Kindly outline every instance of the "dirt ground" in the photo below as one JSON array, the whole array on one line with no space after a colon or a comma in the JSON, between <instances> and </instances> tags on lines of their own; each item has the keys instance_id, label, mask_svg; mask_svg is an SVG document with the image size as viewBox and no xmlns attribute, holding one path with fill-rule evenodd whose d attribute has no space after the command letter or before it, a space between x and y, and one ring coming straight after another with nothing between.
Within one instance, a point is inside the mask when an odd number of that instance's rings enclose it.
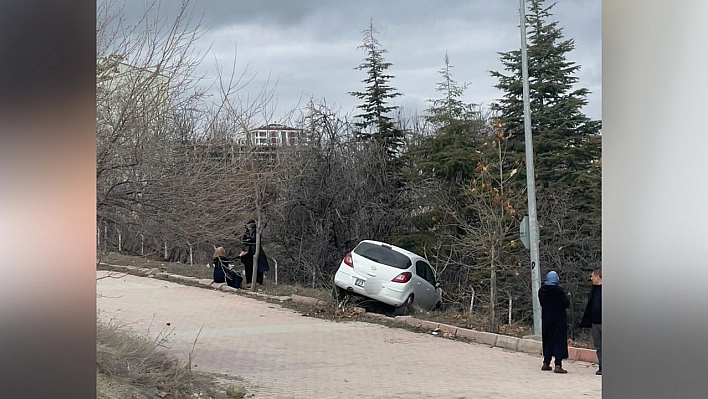
<instances>
[{"instance_id":1,"label":"dirt ground","mask_svg":"<svg viewBox=\"0 0 708 399\"><path fill-rule=\"evenodd\" d=\"M164 272L204 279L209 279L213 277L213 269L204 264L194 265L166 262L161 260L135 256L129 256L115 253L111 253L101 257L101 262L118 265L127 265L146 268L157 268ZM427 312L420 311L415 314L416 318L473 329L480 331L489 331L488 319L479 315L471 315L452 310ZM287 296L295 294L317 298L326 301L331 301L331 291L327 289L315 289L308 287L280 283L275 286L269 273L265 273L264 285L258 288L258 292L276 296ZM532 334L532 328L526 325L513 323L511 325L503 324L499 325L497 333L521 338L521 337ZM569 346L585 348L592 348L590 334L583 331L574 335L574 340L569 340ZM370 303L360 303L368 312L383 313L391 313L391 309ZM299 306L295 306L300 310L317 317L331 317L330 313L322 310L308 309Z\"/></svg>"},{"instance_id":2,"label":"dirt ground","mask_svg":"<svg viewBox=\"0 0 708 399\"><path fill-rule=\"evenodd\" d=\"M97 344L97 356L96 385L97 399L197 398L210 399L240 398L248 397L244 388L238 382L230 383L219 380L217 376L192 370L191 364L182 362L167 354L163 346L170 341L169 330L161 331L157 339L151 339L127 327L114 323L97 322L96 338Z\"/></svg>"}]
</instances>

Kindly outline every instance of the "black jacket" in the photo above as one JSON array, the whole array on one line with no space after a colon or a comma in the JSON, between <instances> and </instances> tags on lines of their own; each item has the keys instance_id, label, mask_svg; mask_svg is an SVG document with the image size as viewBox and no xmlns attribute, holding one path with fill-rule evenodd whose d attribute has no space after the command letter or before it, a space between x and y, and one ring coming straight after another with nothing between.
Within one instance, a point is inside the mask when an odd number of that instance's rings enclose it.
<instances>
[{"instance_id":1,"label":"black jacket","mask_svg":"<svg viewBox=\"0 0 708 399\"><path fill-rule=\"evenodd\" d=\"M230 266L233 262L233 258L223 257L216 257L211 261L214 267L213 280L217 283L222 283L226 282L227 274L229 276Z\"/></svg>"},{"instance_id":2,"label":"black jacket","mask_svg":"<svg viewBox=\"0 0 708 399\"><path fill-rule=\"evenodd\" d=\"M253 234L249 231L245 232L242 239L243 245L243 251L247 253L241 259L246 267L252 267L253 257L255 256L256 248L256 234L254 229ZM261 245L258 258L258 272L265 272L270 270L266 255L263 246Z\"/></svg>"},{"instance_id":3,"label":"black jacket","mask_svg":"<svg viewBox=\"0 0 708 399\"><path fill-rule=\"evenodd\" d=\"M551 323L552 324L567 324L567 317L566 310L570 305L570 301L562 288L558 285L543 285L538 292L539 299L542 309L542 320L543 324Z\"/></svg>"},{"instance_id":4,"label":"black jacket","mask_svg":"<svg viewBox=\"0 0 708 399\"><path fill-rule=\"evenodd\" d=\"M545 358L555 357L556 361L568 358L567 331L567 319L566 310L570 305L570 301L561 286L557 285L543 285L538 292L539 300L542 307L542 351Z\"/></svg>"},{"instance_id":5,"label":"black jacket","mask_svg":"<svg viewBox=\"0 0 708 399\"><path fill-rule=\"evenodd\" d=\"M588 328L592 326L592 324L602 324L602 285L593 285L591 289L587 305L579 326L584 328Z\"/></svg>"}]
</instances>

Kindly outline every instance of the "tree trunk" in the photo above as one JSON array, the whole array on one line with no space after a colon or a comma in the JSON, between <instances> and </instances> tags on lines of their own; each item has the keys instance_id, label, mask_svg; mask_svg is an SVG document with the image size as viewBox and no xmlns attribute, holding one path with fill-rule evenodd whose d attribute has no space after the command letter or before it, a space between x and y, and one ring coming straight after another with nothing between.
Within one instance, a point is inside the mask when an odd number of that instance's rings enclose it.
<instances>
[{"instance_id":1,"label":"tree trunk","mask_svg":"<svg viewBox=\"0 0 708 399\"><path fill-rule=\"evenodd\" d=\"M495 250L496 244L491 247L491 262L490 285L490 308L489 323L490 331L492 332L496 331L496 307L497 295L496 267L494 259L495 259Z\"/></svg>"},{"instance_id":2,"label":"tree trunk","mask_svg":"<svg viewBox=\"0 0 708 399\"><path fill-rule=\"evenodd\" d=\"M261 245L262 226L262 222L260 200L260 188L257 183L256 190L256 211L257 215L256 234L256 247L252 266L253 270L252 272L251 289L252 293L256 291L256 284L258 269L258 258L260 253Z\"/></svg>"}]
</instances>

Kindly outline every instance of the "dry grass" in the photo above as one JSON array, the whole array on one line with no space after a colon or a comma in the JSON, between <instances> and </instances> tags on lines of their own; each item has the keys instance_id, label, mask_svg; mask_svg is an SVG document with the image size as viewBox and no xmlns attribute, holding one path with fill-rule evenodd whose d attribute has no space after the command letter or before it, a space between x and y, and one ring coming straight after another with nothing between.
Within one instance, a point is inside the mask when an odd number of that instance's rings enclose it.
<instances>
[{"instance_id":1,"label":"dry grass","mask_svg":"<svg viewBox=\"0 0 708 399\"><path fill-rule=\"evenodd\" d=\"M206 264L197 264L193 265L178 263L167 262L154 258L135 256L130 256L114 253L110 253L102 257L101 262L110 264L126 266L133 266L152 269L157 267L160 271L198 278L213 278L213 269L206 267Z\"/></svg>"},{"instance_id":2,"label":"dry grass","mask_svg":"<svg viewBox=\"0 0 708 399\"><path fill-rule=\"evenodd\" d=\"M316 298L321 300L328 301L332 299L331 291L322 289L315 289L308 287L304 287L298 284L292 285L287 285L283 284L275 285L267 283L260 287L259 291L269 295L280 296L298 295Z\"/></svg>"},{"instance_id":3,"label":"dry grass","mask_svg":"<svg viewBox=\"0 0 708 399\"><path fill-rule=\"evenodd\" d=\"M138 334L126 327L113 322L105 323L98 321L96 330L97 368L97 398L104 399L153 398L209 398L216 399L227 398L224 387L219 384L213 376L192 371L189 363L185 364L167 354L164 347L173 331L165 325L155 338L148 338L148 334Z\"/></svg>"}]
</instances>

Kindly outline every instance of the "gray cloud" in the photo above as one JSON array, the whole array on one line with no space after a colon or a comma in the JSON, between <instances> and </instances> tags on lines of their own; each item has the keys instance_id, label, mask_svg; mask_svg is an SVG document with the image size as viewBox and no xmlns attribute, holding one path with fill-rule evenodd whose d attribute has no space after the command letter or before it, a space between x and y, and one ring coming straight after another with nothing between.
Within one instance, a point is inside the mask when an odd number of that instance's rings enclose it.
<instances>
[{"instance_id":1,"label":"gray cloud","mask_svg":"<svg viewBox=\"0 0 708 399\"><path fill-rule=\"evenodd\" d=\"M517 49L520 43L518 4L516 0L487 0L465 1L450 0L328 1L309 0L287 1L272 0L250 1L225 1L205 0L194 3L195 12L203 11L207 32L200 42L200 48L211 48L200 69L207 74L213 71L215 59L222 65L230 65L237 47L237 68L247 68L256 76L250 89L254 91L260 88L266 77L277 80L278 112L282 113L303 97L314 97L341 106L343 111L350 111L359 101L346 93L361 89L364 72L354 70L364 55L358 48L362 32L373 17L380 42L388 51L385 58L394 64L390 71L395 77L392 84L404 94L395 101L410 111L427 108L425 100L436 97L435 87L445 52L449 52L457 81L471 83L465 100L487 104L501 97L502 93L494 88L496 81L489 76L489 71L502 69L496 53ZM585 112L592 118L601 119L602 72L601 67L601 0L564 0L556 5L553 12L566 37L575 39L576 49L568 57L582 66L579 73L580 85L592 91ZM129 2L129 12L137 16L137 3Z\"/></svg>"}]
</instances>

